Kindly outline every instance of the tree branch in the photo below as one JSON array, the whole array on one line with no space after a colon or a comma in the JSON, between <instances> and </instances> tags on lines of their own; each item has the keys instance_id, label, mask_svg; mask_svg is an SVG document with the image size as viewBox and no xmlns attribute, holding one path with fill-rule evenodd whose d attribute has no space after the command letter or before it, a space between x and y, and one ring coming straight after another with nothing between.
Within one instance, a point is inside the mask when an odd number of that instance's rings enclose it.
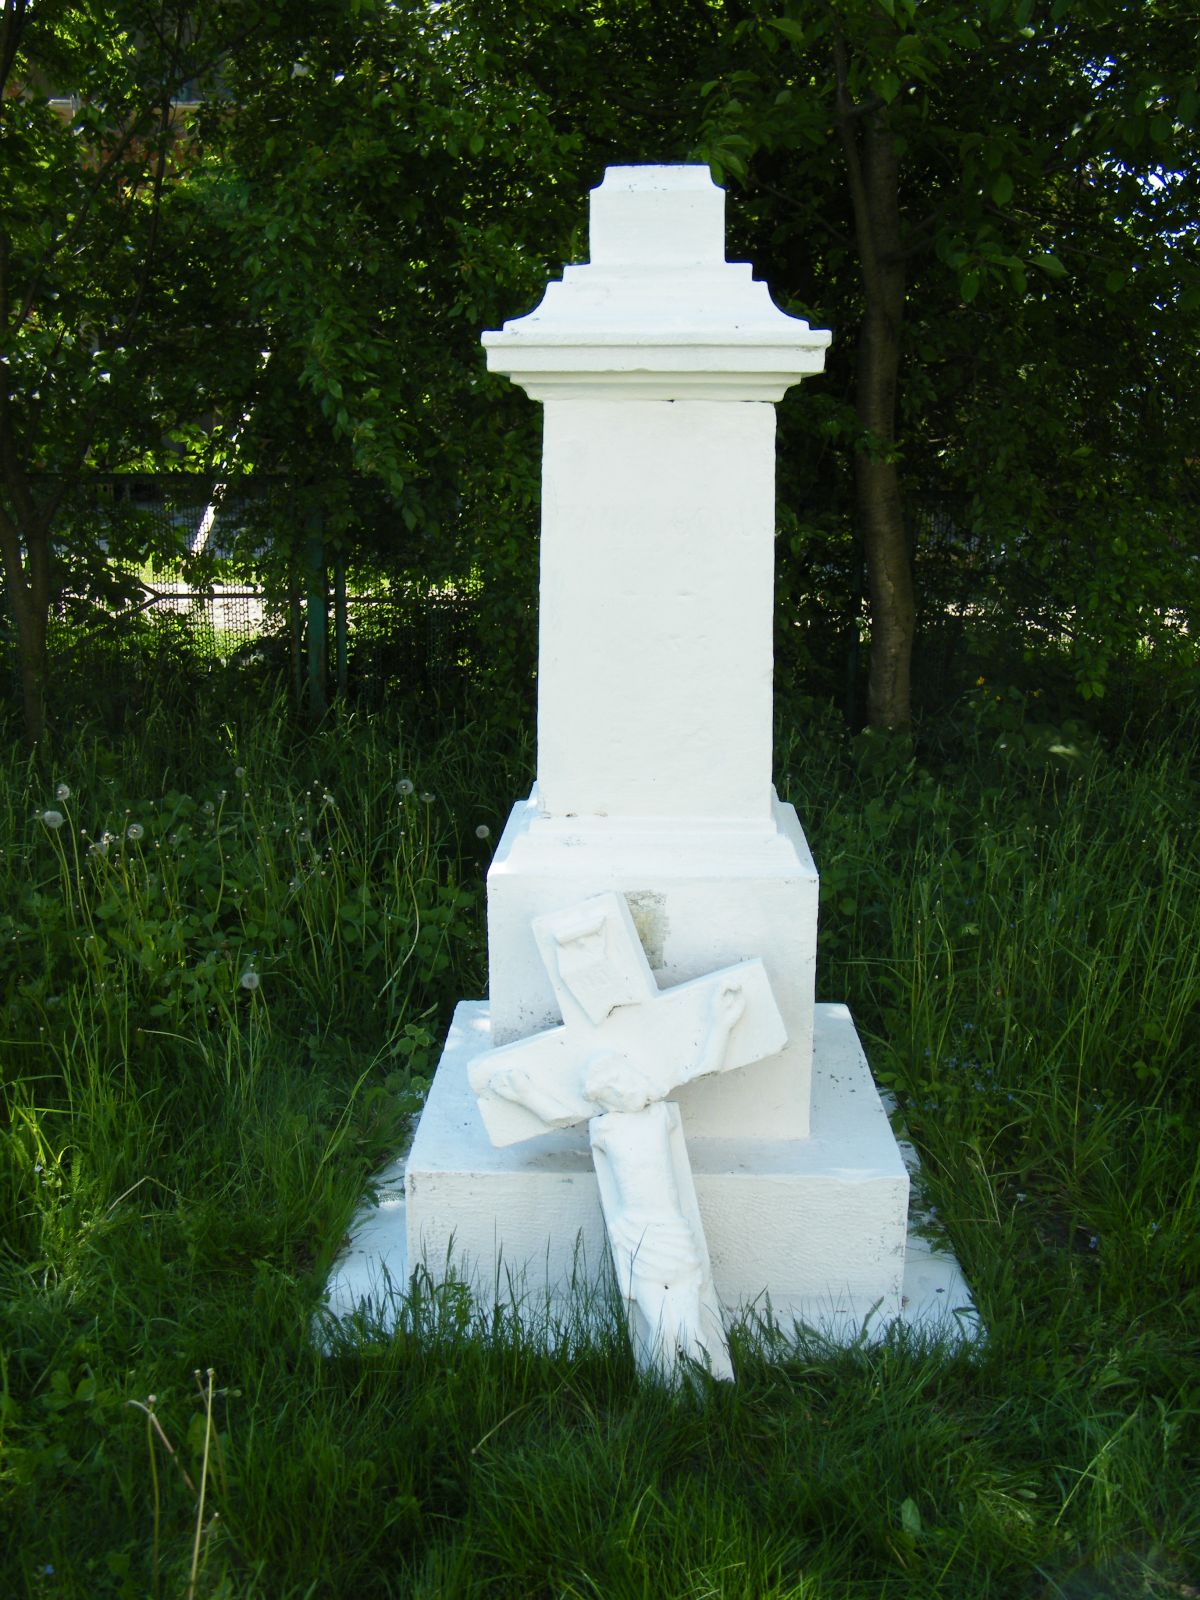
<instances>
[{"instance_id":1,"label":"tree branch","mask_svg":"<svg viewBox=\"0 0 1200 1600\"><path fill-rule=\"evenodd\" d=\"M0 97L4 94L24 30L28 24L28 0L5 0L3 13L0 17Z\"/></svg>"},{"instance_id":2,"label":"tree branch","mask_svg":"<svg viewBox=\"0 0 1200 1600\"><path fill-rule=\"evenodd\" d=\"M870 208L856 132L853 125L855 107L848 90L848 71L844 38L839 31L835 33L833 42L836 83L836 124L845 156L861 262L868 298L882 298L883 286L881 270L870 220Z\"/></svg>"}]
</instances>

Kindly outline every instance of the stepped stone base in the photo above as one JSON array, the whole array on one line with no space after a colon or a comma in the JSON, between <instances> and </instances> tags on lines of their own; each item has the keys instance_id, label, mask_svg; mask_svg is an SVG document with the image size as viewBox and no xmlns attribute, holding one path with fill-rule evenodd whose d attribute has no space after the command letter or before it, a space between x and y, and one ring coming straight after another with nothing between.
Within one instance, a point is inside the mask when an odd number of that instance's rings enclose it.
<instances>
[{"instance_id":1,"label":"stepped stone base","mask_svg":"<svg viewBox=\"0 0 1200 1600\"><path fill-rule=\"evenodd\" d=\"M769 814L750 822L703 818L553 818L540 815L536 793L514 807L488 873L489 1012L492 1044L503 1045L559 1024L560 1010L533 932L534 919L609 891L624 895L655 978L664 989L755 957L762 960L788 1034L785 1048L732 1074L714 1074L686 1085L676 1093L687 1137L736 1136L795 1139L808 1135L818 912L818 875L795 810L772 794Z\"/></svg>"},{"instance_id":2,"label":"stepped stone base","mask_svg":"<svg viewBox=\"0 0 1200 1600\"><path fill-rule=\"evenodd\" d=\"M844 1343L901 1322L973 1337L977 1327L969 1292L952 1257L908 1231L909 1165L916 1158L897 1144L845 1006L819 1004L815 1011L812 1134L802 1140L691 1138L688 1147L717 1293L727 1318L764 1316L786 1331L796 1322ZM577 1324L580 1313L607 1317L614 1307L606 1238L586 1130L575 1129L499 1150L490 1145L467 1081L467 1064L492 1039L487 1003L460 1003L409 1155L380 1178L377 1203L360 1216L327 1288L328 1316L341 1323L357 1315L386 1326L397 1320L413 1269L422 1267L434 1283L451 1279L467 1284L481 1312L498 1304L515 1306L532 1328Z\"/></svg>"}]
</instances>

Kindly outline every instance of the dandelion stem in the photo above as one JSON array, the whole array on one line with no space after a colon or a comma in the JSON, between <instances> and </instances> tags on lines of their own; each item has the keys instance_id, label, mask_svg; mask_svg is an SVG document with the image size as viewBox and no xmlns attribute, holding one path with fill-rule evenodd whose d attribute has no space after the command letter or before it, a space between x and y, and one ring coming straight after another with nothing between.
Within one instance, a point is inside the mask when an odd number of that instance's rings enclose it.
<instances>
[{"instance_id":1,"label":"dandelion stem","mask_svg":"<svg viewBox=\"0 0 1200 1600\"><path fill-rule=\"evenodd\" d=\"M213 1367L207 1370L207 1390L205 1394L205 1433L200 1486L199 1490L191 1568L186 1600L194 1600L199 1566L202 1538L204 1530L203 1520L212 1429L213 1388L215 1373Z\"/></svg>"}]
</instances>

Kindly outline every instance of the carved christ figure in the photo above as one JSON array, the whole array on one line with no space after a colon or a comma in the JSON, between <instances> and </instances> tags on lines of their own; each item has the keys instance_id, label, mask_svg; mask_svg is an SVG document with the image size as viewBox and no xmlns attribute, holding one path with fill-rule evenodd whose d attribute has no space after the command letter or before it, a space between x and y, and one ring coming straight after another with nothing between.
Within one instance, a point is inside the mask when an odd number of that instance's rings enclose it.
<instances>
[{"instance_id":1,"label":"carved christ figure","mask_svg":"<svg viewBox=\"0 0 1200 1600\"><path fill-rule=\"evenodd\" d=\"M570 1086L517 1066L494 1070L487 1079L487 1088L490 1093L524 1106L551 1127L566 1120L578 1120L578 1100L570 1091ZM730 1034L746 1007L745 993L739 983L728 981L714 994L707 1028L694 1061L677 1076L675 1087L719 1070L723 1062ZM627 1079L628 1092L640 1098L637 1105L622 1107L622 1111L637 1111L660 1097L652 1076L639 1072L637 1091ZM593 1108L600 1109L607 1105L589 1088L592 1063L623 1058L602 1052L587 1062L584 1071L584 1093ZM605 1081L597 1076L597 1085Z\"/></svg>"},{"instance_id":2,"label":"carved christ figure","mask_svg":"<svg viewBox=\"0 0 1200 1600\"><path fill-rule=\"evenodd\" d=\"M679 1355L708 1365L703 1329L702 1300L706 1264L704 1251L683 1209L671 1143L672 1121L666 1102L644 1103L644 1080L620 1058L606 1057L595 1063L587 1079L589 1097L606 1110L589 1120L589 1138L598 1171L605 1167L616 1199L605 1207L605 1220L618 1287L632 1314L630 1322L654 1366L669 1380Z\"/></svg>"},{"instance_id":3,"label":"carved christ figure","mask_svg":"<svg viewBox=\"0 0 1200 1600\"><path fill-rule=\"evenodd\" d=\"M623 898L607 893L535 921L535 933L565 1019L563 1026L490 1051L471 1062L469 1074L494 1143L506 1144L587 1120L605 1226L638 1362L674 1382L680 1355L697 1362L719 1377L733 1377L678 1107L667 1095L697 1078L759 1060L787 1040L761 961L748 961L662 992L655 983Z\"/></svg>"},{"instance_id":4,"label":"carved christ figure","mask_svg":"<svg viewBox=\"0 0 1200 1600\"><path fill-rule=\"evenodd\" d=\"M713 1349L712 1319L704 1314L703 1297L708 1273L707 1250L685 1208L679 1178L690 1179L690 1172L679 1173L679 1154L671 1139L678 1126L678 1110L660 1099L654 1079L621 1054L600 1051L584 1064L583 1092L596 1112L587 1123L593 1158L602 1181L605 1221L617 1282L629 1312L631 1326L650 1363L669 1381L680 1356L718 1370L727 1358L722 1338L720 1349ZM679 1077L681 1083L720 1069L732 1029L746 1008L742 985L727 980L714 992L708 1023L694 1060ZM550 1124L571 1111L569 1101L556 1094L554 1081L539 1080L520 1067L495 1072L488 1085L492 1092L522 1104Z\"/></svg>"}]
</instances>

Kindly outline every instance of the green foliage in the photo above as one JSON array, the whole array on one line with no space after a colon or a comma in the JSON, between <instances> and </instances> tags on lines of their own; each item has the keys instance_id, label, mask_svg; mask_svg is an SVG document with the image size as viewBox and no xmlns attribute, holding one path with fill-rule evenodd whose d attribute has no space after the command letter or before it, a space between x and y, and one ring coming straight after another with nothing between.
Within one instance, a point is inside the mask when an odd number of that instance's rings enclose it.
<instances>
[{"instance_id":1,"label":"green foliage","mask_svg":"<svg viewBox=\"0 0 1200 1600\"><path fill-rule=\"evenodd\" d=\"M1042 701L980 687L954 718L921 727L916 740L847 739L818 703L782 707L778 783L800 806L822 874L821 996L848 1000L925 1165L920 1200L962 1259L989 1332L983 1347L954 1355L906 1337L839 1352L759 1318L734 1333L738 1383L672 1396L637 1382L619 1324L565 1330L550 1353L498 1312L479 1324L460 1289L415 1279L395 1336L364 1327L322 1355L309 1331L325 1273L367 1181L401 1145L455 997L481 993L483 823L493 828L528 776L529 750L479 723L434 742L415 738L410 720L344 718L302 739L263 709L243 725L168 708L119 747L81 735L49 778L10 756L0 793L5 1039L0 1076L0 1495L2 1587L15 1595L122 1596L210 1596L578 1594L845 1596L863 1594L1174 1596L1194 1579L1200 1404L1192 1358L1200 1282L1193 1236L1200 926L1196 751L1185 735L1114 746L1040 712Z\"/></svg>"},{"instance_id":2,"label":"green foliage","mask_svg":"<svg viewBox=\"0 0 1200 1600\"><path fill-rule=\"evenodd\" d=\"M394 509L390 522L429 553L420 577L433 582L451 561L457 579L483 576L489 587L489 649L517 659L528 676L532 659L530 604L536 566L537 416L509 384L486 378L478 334L536 302L582 200L572 176L582 138L553 124L547 98L520 65L501 58L487 18L464 6L396 5L354 9L328 4L296 31L278 30L231 59L218 122L223 158L205 177L205 207L240 275L240 318L257 362L217 443L233 473L271 471L286 474L286 508L272 519L267 578L295 580L304 541L318 524L328 556L348 556L356 566L395 571L395 534L355 514L338 490L351 474L382 485Z\"/></svg>"},{"instance_id":3,"label":"green foliage","mask_svg":"<svg viewBox=\"0 0 1200 1600\"><path fill-rule=\"evenodd\" d=\"M0 472L0 552L19 659L26 737L33 743L43 736L49 610L65 589L90 586L104 567L105 551L95 537L69 540L59 519L82 465L121 468L149 462L195 431L196 419L219 407L238 364L238 341L213 338L214 327L233 322L220 254L194 197L195 178L210 157L198 134L190 97L214 92L220 61L235 39L252 35L271 13L256 6L207 7L116 0L99 6L6 4L0 58L0 133L5 149L6 205L0 224Z\"/></svg>"},{"instance_id":4,"label":"green foliage","mask_svg":"<svg viewBox=\"0 0 1200 1600\"><path fill-rule=\"evenodd\" d=\"M360 1017L360 1026L388 1037L404 1016L414 989L435 1003L457 993L470 974L447 947L475 895L457 880L458 842L442 803L432 791L416 790L392 751L374 745L362 767L294 789L280 782L281 753L250 741L244 758L231 746L221 787L186 793L175 786L114 801L114 779L82 740L78 752L62 752L59 768L73 776L30 821L22 855L31 887L6 899L3 968L15 1026L57 1030L51 1012L70 1013L75 999L115 988L155 1028L178 1029L186 1017L208 1011L230 1028L280 1008L290 1030L303 1028L302 1017ZM154 716L145 734L150 739L164 735L166 718ZM51 895L62 920L50 919ZM334 745L333 733L311 753Z\"/></svg>"},{"instance_id":5,"label":"green foliage","mask_svg":"<svg viewBox=\"0 0 1200 1600\"><path fill-rule=\"evenodd\" d=\"M1085 697L1102 698L1145 642L1173 650L1197 614L1192 449L1195 387L1189 376L1197 329L1194 53L1185 17L1173 6L996 3L969 16L953 5L839 4L795 7L788 18L741 17L701 75L704 116L696 150L728 174L747 253L783 304L834 330L825 400L806 390L783 407L782 499L802 506L814 471L827 478L861 442L844 405L858 393L854 336L865 307L847 179L837 155L837 53L857 119L878 118L897 148L906 283L897 460L909 493L961 491L972 503L962 523L995 573L994 608L1035 650L1048 633L1071 640L1071 672Z\"/></svg>"},{"instance_id":6,"label":"green foliage","mask_svg":"<svg viewBox=\"0 0 1200 1600\"><path fill-rule=\"evenodd\" d=\"M167 456L226 475L286 471L288 492L272 514L268 582L282 596L317 520L328 556L386 570L398 527L430 551L429 579L451 548L488 591L486 648L528 682L532 659L538 444L536 407L484 370L478 332L530 307L560 263L585 255L584 195L607 161L707 159L731 191L732 256L750 256L782 305L834 330L828 373L781 408L782 594L798 618L829 634L859 602L862 528L852 531L849 482L856 454L895 462L914 498L954 492L965 502L961 531L992 578L987 606L1035 654L1048 634L1070 641L1070 670L1083 696L1107 697L1137 651L1177 650L1195 628L1198 572L1193 538L1196 316L1194 132L1198 107L1186 20L1168 5L994 3L967 17L952 5L802 4L779 16L732 14L700 2L662 7L304 4L162 7L124 0L100 6L23 8L3 112L9 183L3 258L7 386L0 400L0 514L29 704L38 700L39 616L66 587L101 596L105 551L59 498L77 465L151 465ZM906 283L898 440L890 444L856 417L855 333L865 310L859 247L837 132L838 58L854 115L877 122L897 149ZM362 515L345 484L363 476L388 492L390 516ZM77 97L64 117L48 103L49 91ZM957 610L977 605L968 570Z\"/></svg>"},{"instance_id":7,"label":"green foliage","mask_svg":"<svg viewBox=\"0 0 1200 1600\"><path fill-rule=\"evenodd\" d=\"M1165 1307L1179 1282L1194 1283L1194 1262L1159 1241L1180 1227L1180 1202L1200 1180L1190 1143L1200 1032L1200 970L1194 938L1200 886L1193 822L1196 795L1193 751L1147 748L1139 759L1115 761L1084 727L1039 722L1034 703L980 686L931 765L930 752L863 735L839 761L832 805L813 819L822 877L822 989L852 993L876 1077L896 1093L903 1122L922 1151L931 1195L979 1194L980 1216L957 1236L969 1278L979 1283L1006 1276L995 1254L997 1227L1045 1254L1047 1314L1057 1294L1086 1293L1107 1328L1134 1314L1130 1286ZM1147 1382L1159 1382L1157 1358L1148 1355Z\"/></svg>"}]
</instances>

